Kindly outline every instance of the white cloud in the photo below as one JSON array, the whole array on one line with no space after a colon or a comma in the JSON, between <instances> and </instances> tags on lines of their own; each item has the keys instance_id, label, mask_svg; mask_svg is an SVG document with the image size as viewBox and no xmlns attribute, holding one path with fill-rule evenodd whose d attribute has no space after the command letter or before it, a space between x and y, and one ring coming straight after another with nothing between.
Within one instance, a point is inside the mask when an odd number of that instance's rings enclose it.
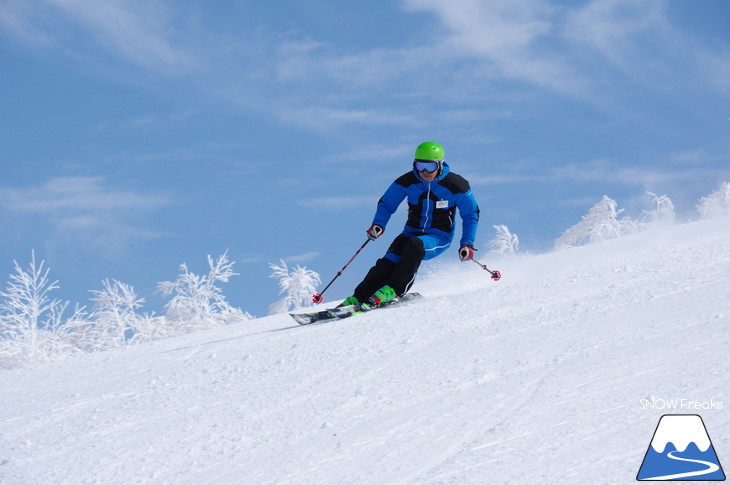
<instances>
[{"instance_id":1,"label":"white cloud","mask_svg":"<svg viewBox=\"0 0 730 485\"><path fill-rule=\"evenodd\" d=\"M697 63L698 73L697 77L699 81L708 86L714 91L720 93L726 98L730 98L730 45L726 45L720 48L716 51L711 51L703 48L692 43L692 57Z\"/></svg>"},{"instance_id":2,"label":"white cloud","mask_svg":"<svg viewBox=\"0 0 730 485\"><path fill-rule=\"evenodd\" d=\"M636 164L629 161L621 161L602 159L594 159L575 163L570 163L549 167L534 167L530 169L527 163L518 164L515 171L484 176L478 175L469 177L471 185L484 185L516 184L548 182L601 183L612 183L631 186L653 187L671 182L676 182L688 178L690 170L679 169L673 164L669 166L655 165L651 166Z\"/></svg>"},{"instance_id":3,"label":"white cloud","mask_svg":"<svg viewBox=\"0 0 730 485\"><path fill-rule=\"evenodd\" d=\"M61 10L81 27L92 35L103 45L123 58L152 70L189 70L195 64L191 56L168 38L171 28L169 14L158 4L152 6L147 2L124 0L101 2L93 0L47 0Z\"/></svg>"},{"instance_id":4,"label":"white cloud","mask_svg":"<svg viewBox=\"0 0 730 485\"><path fill-rule=\"evenodd\" d=\"M0 27L23 42L30 45L57 49L73 58L88 60L94 47L98 46L115 57L154 72L175 73L188 73L200 67L188 41L183 44L176 37L177 30L169 13L159 2L152 4L135 0L96 1L92 0L41 0L31 3L9 2L0 6Z\"/></svg>"},{"instance_id":5,"label":"white cloud","mask_svg":"<svg viewBox=\"0 0 730 485\"><path fill-rule=\"evenodd\" d=\"M414 114L396 110L385 109L360 109L353 107L347 107L335 106L330 106L319 104L323 101L318 99L317 104L307 104L303 102L297 106L280 106L277 110L277 116L280 120L290 124L297 124L313 130L323 130L342 125L397 126L410 126L415 127L423 125L423 120Z\"/></svg>"},{"instance_id":6,"label":"white cloud","mask_svg":"<svg viewBox=\"0 0 730 485\"><path fill-rule=\"evenodd\" d=\"M436 0L404 0L405 7L415 11L425 11L433 13L449 32L446 42L452 52L459 56L470 55L487 61L494 67L496 76L517 79L563 92L576 94L584 91L583 82L562 56L544 48L543 41L555 34L557 9L544 0L498 0L487 2L475 0L454 0L447 3Z\"/></svg>"},{"instance_id":7,"label":"white cloud","mask_svg":"<svg viewBox=\"0 0 730 485\"><path fill-rule=\"evenodd\" d=\"M7 212L15 215L23 225L31 226L39 220L51 224L56 230L57 235L69 238L79 239L94 247L116 249L132 241L154 238L164 236L159 231L141 228L133 224L133 220L170 204L170 200L164 195L121 190L110 188L103 177L57 177L38 185L22 188L0 188L0 206Z\"/></svg>"},{"instance_id":8,"label":"white cloud","mask_svg":"<svg viewBox=\"0 0 730 485\"><path fill-rule=\"evenodd\" d=\"M601 61L610 63L613 67L619 69L623 75L639 80L640 74L648 70L647 59L668 51L672 34L666 14L666 2L662 0L650 2L639 0L594 0L583 7L569 11L565 23L563 35L577 49L588 49L587 57L598 55Z\"/></svg>"},{"instance_id":9,"label":"white cloud","mask_svg":"<svg viewBox=\"0 0 730 485\"><path fill-rule=\"evenodd\" d=\"M146 210L155 208L168 203L165 197L157 195L148 195L134 192L110 190L104 186L105 179L101 177L57 177L49 180L38 186L21 189L8 188L0 189L4 204L8 209L28 213L59 213L71 211L78 211L92 213L119 212L133 210Z\"/></svg>"},{"instance_id":10,"label":"white cloud","mask_svg":"<svg viewBox=\"0 0 730 485\"><path fill-rule=\"evenodd\" d=\"M422 10L434 12L444 24L452 30L456 38L467 48L491 57L500 58L507 52L512 53L523 50L538 37L548 34L551 30L550 21L546 18L550 13L551 9L547 3L541 0L498 0L487 2L476 0L453 0L447 4L438 0L405 0L404 3L407 8L418 11Z\"/></svg>"},{"instance_id":11,"label":"white cloud","mask_svg":"<svg viewBox=\"0 0 730 485\"><path fill-rule=\"evenodd\" d=\"M407 10L432 13L446 29L446 36L440 40L438 49L448 52L454 61L469 56L484 60L486 79L508 78L521 81L568 96L604 105L616 96L615 91L628 82L668 93L687 90L687 84L696 83L730 94L730 64L727 54L690 38L677 26L672 25L667 12L669 3L665 0L593 0L575 5L561 5L545 0L454 0L447 2L436 0L402 0Z\"/></svg>"},{"instance_id":12,"label":"white cloud","mask_svg":"<svg viewBox=\"0 0 730 485\"><path fill-rule=\"evenodd\" d=\"M309 252L301 254L289 256L282 258L285 262L290 263L302 263L313 259L319 256L322 252Z\"/></svg>"},{"instance_id":13,"label":"white cloud","mask_svg":"<svg viewBox=\"0 0 730 485\"><path fill-rule=\"evenodd\" d=\"M135 80L134 71L119 69L118 60L136 68L136 72L149 72L173 77L216 98L235 103L240 109L261 111L287 124L298 124L318 131L345 125L389 126L394 125L423 126L432 122L433 105L423 106L417 101L434 92L448 91L451 96L463 95L461 81L456 73L450 73L454 46L434 44L429 38L421 45L397 45L390 48L348 49L303 35L272 32L259 27L252 33L216 32L202 22L177 22L180 10L161 2L153 4L136 0L117 0L105 2L90 0L42 0L30 7L0 7L0 12L16 37L30 43L43 32L43 43L75 59L94 59L93 66L107 73L111 70L128 79ZM448 115L458 122L467 122L479 116L476 110L469 112L450 109ZM513 69L534 69L541 76L551 69L538 60L533 68L516 64ZM431 58L439 65L438 76L422 60ZM393 104L403 102L414 107L407 110L394 109ZM143 123L157 123L160 119L139 119ZM380 98L376 93L390 93ZM100 48L104 56L96 54Z\"/></svg>"},{"instance_id":14,"label":"white cloud","mask_svg":"<svg viewBox=\"0 0 730 485\"><path fill-rule=\"evenodd\" d=\"M412 36L396 45L367 48L340 45L317 38L316 33L274 32L260 25L242 32L218 31L203 21L191 21L182 16L190 12L166 1L151 3L138 0L40 0L32 5L12 0L0 6L0 26L23 41L55 46L71 56L86 58L89 49L98 48L112 56L100 57L99 68L105 70L114 58L147 72L170 76L211 96L236 105L240 109L257 111L285 123L305 126L316 131L342 126L386 126L404 124L418 129L437 123L433 113L449 115L448 122L465 124L483 118L478 110L454 110L454 105L486 106L488 97L507 99L509 88L490 89L495 82L517 80L534 87L606 106L616 97L615 88L627 80L650 86L671 83L677 88L684 78L670 81L670 71L680 65L703 71L692 78L727 93L730 64L721 54L694 45L694 61L676 58L670 39L677 34L666 17L667 1L595 0L574 5L538 0L401 0L406 14L432 15L434 20L422 30L429 35ZM437 102L424 104L422 99L433 99Z\"/></svg>"},{"instance_id":15,"label":"white cloud","mask_svg":"<svg viewBox=\"0 0 730 485\"><path fill-rule=\"evenodd\" d=\"M0 3L0 30L5 38L17 38L22 42L30 45L47 47L54 44L53 38L46 32L44 28L35 22L32 14L36 6L22 0L8 0Z\"/></svg>"},{"instance_id":16,"label":"white cloud","mask_svg":"<svg viewBox=\"0 0 730 485\"><path fill-rule=\"evenodd\" d=\"M187 123L197 114L194 111L184 111L164 113L151 113L140 115L124 120L112 122L104 121L94 128L94 131L99 132L121 130L141 130L146 131L161 130Z\"/></svg>"},{"instance_id":17,"label":"white cloud","mask_svg":"<svg viewBox=\"0 0 730 485\"><path fill-rule=\"evenodd\" d=\"M718 159L718 157L714 157L709 154L705 148L700 148L692 150L687 150L671 154L670 159L671 161L683 164L688 164L698 166L703 165Z\"/></svg>"},{"instance_id":18,"label":"white cloud","mask_svg":"<svg viewBox=\"0 0 730 485\"><path fill-rule=\"evenodd\" d=\"M306 199L299 203L301 205L310 208L315 208L319 210L338 210L349 209L355 207L363 207L363 205L373 204L374 200L372 196L336 196L332 197L327 197Z\"/></svg>"}]
</instances>

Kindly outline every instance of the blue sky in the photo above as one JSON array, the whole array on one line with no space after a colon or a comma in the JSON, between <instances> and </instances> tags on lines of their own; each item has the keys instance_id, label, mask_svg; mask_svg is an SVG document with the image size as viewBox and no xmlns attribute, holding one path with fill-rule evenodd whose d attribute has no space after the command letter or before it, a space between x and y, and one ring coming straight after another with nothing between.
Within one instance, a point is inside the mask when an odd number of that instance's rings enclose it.
<instances>
[{"instance_id":1,"label":"blue sky","mask_svg":"<svg viewBox=\"0 0 730 485\"><path fill-rule=\"evenodd\" d=\"M378 199L393 179L409 169L416 144L430 139L443 143L451 169L470 180L482 211L477 247L487 248L495 224L505 224L520 237L523 251L542 252L606 193L634 216L647 204L646 190L671 196L681 220L691 219L697 199L717 189L730 173L730 3L722 1L638 0L558 1L530 0L412 0L359 2L307 1L177 1L5 0L0 5L0 274L11 274L14 259L25 265L32 250L49 264L61 287L56 296L84 304L105 277L133 284L149 311L160 311L164 300L154 293L156 282L174 279L183 261L195 272L206 272L206 256L228 251L240 274L224 290L232 304L261 317L279 296L267 264L281 259L316 270L326 283L363 242ZM368 246L327 295L343 299L397 233L404 217L395 216L382 239ZM441 258L456 260L456 248Z\"/></svg>"}]
</instances>

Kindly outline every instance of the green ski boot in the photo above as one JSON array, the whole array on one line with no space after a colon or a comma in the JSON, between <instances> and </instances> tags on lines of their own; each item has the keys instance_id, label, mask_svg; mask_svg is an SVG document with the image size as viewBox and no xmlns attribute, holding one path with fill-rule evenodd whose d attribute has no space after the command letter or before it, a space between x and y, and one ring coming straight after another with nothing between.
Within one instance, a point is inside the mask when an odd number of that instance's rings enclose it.
<instances>
[{"instance_id":1,"label":"green ski boot","mask_svg":"<svg viewBox=\"0 0 730 485\"><path fill-rule=\"evenodd\" d=\"M337 304L338 309L340 307L351 306L360 305L360 303L357 298L353 295L354 296L350 296L338 305Z\"/></svg>"},{"instance_id":2,"label":"green ski boot","mask_svg":"<svg viewBox=\"0 0 730 485\"><path fill-rule=\"evenodd\" d=\"M369 302L372 306L379 306L389 302L393 300L397 297L396 293L394 289L388 285L386 285L378 290L370 297Z\"/></svg>"}]
</instances>

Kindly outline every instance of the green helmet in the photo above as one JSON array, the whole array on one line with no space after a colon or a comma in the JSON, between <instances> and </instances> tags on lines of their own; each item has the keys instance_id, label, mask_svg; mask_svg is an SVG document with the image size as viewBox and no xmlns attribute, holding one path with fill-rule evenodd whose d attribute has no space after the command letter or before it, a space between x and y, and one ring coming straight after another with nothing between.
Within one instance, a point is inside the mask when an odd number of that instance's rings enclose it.
<instances>
[{"instance_id":1,"label":"green helmet","mask_svg":"<svg viewBox=\"0 0 730 485\"><path fill-rule=\"evenodd\" d=\"M445 156L443 147L439 144L434 142L424 142L419 145L416 150L414 159L421 160L436 161L440 162L444 160Z\"/></svg>"}]
</instances>

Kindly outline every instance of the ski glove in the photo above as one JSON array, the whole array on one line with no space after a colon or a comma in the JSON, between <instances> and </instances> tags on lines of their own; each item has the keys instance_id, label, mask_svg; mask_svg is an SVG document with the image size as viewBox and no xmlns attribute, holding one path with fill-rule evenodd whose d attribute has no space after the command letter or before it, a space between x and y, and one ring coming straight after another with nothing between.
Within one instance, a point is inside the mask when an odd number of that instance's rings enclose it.
<instances>
[{"instance_id":1,"label":"ski glove","mask_svg":"<svg viewBox=\"0 0 730 485\"><path fill-rule=\"evenodd\" d=\"M383 234L384 230L380 225L374 224L366 231L368 237L370 240L374 240L381 236Z\"/></svg>"},{"instance_id":2,"label":"ski glove","mask_svg":"<svg viewBox=\"0 0 730 485\"><path fill-rule=\"evenodd\" d=\"M459 252L459 257L461 261L465 261L473 259L475 249L470 245L462 245L459 249L458 254Z\"/></svg>"}]
</instances>

